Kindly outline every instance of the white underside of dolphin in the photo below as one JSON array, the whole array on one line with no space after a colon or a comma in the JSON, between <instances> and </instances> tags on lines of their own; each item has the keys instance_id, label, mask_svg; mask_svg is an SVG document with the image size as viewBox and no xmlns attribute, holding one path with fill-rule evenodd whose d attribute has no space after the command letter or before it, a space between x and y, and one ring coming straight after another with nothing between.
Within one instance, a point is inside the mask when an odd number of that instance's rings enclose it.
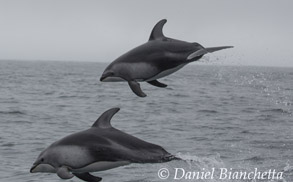
<instances>
[{"instance_id":1,"label":"white underside of dolphin","mask_svg":"<svg viewBox=\"0 0 293 182\"><path fill-rule=\"evenodd\" d=\"M233 46L226 46L205 48L197 43L192 43L165 37L162 30L164 25L168 20L163 19L155 25L152 31L148 42L131 50L118 58L109 65L105 70L100 80L103 82L112 82L127 81L131 89L137 96L144 97L147 95L141 90L139 82L145 81L157 87L167 87L167 85L158 81L159 79L169 75L177 71L189 63L199 60L203 55L224 49L231 48Z\"/></svg>"},{"instance_id":2,"label":"white underside of dolphin","mask_svg":"<svg viewBox=\"0 0 293 182\"><path fill-rule=\"evenodd\" d=\"M176 67L169 69L163 71L151 78L145 81L152 81L162 78L171 74L177 71L186 65L188 63L179 65Z\"/></svg>"}]
</instances>

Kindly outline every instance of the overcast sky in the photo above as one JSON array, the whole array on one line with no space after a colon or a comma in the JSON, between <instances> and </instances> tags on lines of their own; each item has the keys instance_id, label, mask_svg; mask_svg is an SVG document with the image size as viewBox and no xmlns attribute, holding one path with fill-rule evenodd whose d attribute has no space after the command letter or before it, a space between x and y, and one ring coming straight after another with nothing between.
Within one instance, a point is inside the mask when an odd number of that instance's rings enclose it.
<instances>
[{"instance_id":1,"label":"overcast sky","mask_svg":"<svg viewBox=\"0 0 293 182\"><path fill-rule=\"evenodd\" d=\"M293 38L293 25L292 21L293 15L293 0L252 0L248 1L232 0L122 0L0 0L0 59L27 60L65 60L110 62L127 51L147 41L151 30L157 21L166 17L168 21L164 28L164 32L166 36L191 42L197 42L207 47L212 46L232 45L236 48L211 54L205 59L222 64L280 66L293 66L293 48L292 44Z\"/></svg>"}]
</instances>

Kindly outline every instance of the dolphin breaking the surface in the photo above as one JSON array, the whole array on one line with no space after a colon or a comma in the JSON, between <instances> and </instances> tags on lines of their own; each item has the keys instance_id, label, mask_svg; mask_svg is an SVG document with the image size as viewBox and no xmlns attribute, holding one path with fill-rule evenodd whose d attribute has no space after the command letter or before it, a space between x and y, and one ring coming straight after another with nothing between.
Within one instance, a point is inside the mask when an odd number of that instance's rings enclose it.
<instances>
[{"instance_id":1,"label":"dolphin breaking the surface","mask_svg":"<svg viewBox=\"0 0 293 182\"><path fill-rule=\"evenodd\" d=\"M117 108L112 108L103 113L89 129L76 133L72 134L61 139L52 144L42 152L40 154L29 171L32 173L42 172L53 173L57 173L58 176L63 179L69 179L75 176L85 181L97 182L102 180L102 178L91 175L90 172L102 171L125 165L132 163L159 163L179 159L173 155L172 155L160 146L144 141L121 131L111 126L110 119L121 109Z\"/></svg>"}]
</instances>

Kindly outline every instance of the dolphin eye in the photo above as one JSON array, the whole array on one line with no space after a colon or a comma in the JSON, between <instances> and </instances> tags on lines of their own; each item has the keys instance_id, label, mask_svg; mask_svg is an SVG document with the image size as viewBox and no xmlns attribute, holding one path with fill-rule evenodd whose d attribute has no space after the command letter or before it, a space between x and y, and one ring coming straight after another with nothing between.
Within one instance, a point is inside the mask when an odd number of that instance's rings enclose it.
<instances>
[{"instance_id":1,"label":"dolphin eye","mask_svg":"<svg viewBox=\"0 0 293 182\"><path fill-rule=\"evenodd\" d=\"M39 161L44 162L44 158L40 158L42 159Z\"/></svg>"}]
</instances>

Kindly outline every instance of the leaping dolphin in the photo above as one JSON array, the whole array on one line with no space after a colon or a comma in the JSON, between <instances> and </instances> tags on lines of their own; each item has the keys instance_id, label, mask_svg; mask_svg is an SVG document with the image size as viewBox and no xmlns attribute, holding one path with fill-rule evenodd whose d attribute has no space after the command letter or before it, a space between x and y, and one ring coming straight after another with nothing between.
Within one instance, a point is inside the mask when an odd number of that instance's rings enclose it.
<instances>
[{"instance_id":1,"label":"leaping dolphin","mask_svg":"<svg viewBox=\"0 0 293 182\"><path fill-rule=\"evenodd\" d=\"M30 170L31 173L41 172L56 173L61 179L69 179L75 176L85 181L97 182L102 180L102 178L91 175L90 172L102 171L132 163L157 163L166 162L177 159L174 155L172 155L160 146L146 142L112 127L110 123L111 118L121 109L117 108L112 108L103 113L92 126L91 128L68 136L52 144L40 154Z\"/></svg>"},{"instance_id":2,"label":"leaping dolphin","mask_svg":"<svg viewBox=\"0 0 293 182\"><path fill-rule=\"evenodd\" d=\"M165 37L162 31L163 27L167 20L163 19L156 24L153 29L150 36L149 41L135 48L124 54L115 60L106 68L99 81L106 82L127 81L131 89L137 96L144 97L147 95L141 90L139 82L145 81L152 85L159 87L167 87L167 85L158 81L159 79L175 72L187 64L198 60L205 54L228 48L232 48L232 46L228 46L204 48L203 46L197 43L192 43Z\"/></svg>"}]
</instances>

